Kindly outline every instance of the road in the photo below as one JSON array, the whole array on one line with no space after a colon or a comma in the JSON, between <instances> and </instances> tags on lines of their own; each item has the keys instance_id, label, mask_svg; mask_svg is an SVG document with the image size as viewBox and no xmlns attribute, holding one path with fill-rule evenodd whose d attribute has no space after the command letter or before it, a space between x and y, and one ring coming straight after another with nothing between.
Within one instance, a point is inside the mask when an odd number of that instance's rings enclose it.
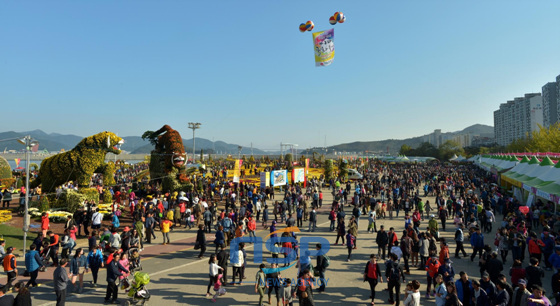
<instances>
[{"instance_id":1,"label":"road","mask_svg":"<svg viewBox=\"0 0 560 306\"><path fill-rule=\"evenodd\" d=\"M172 232L170 245L153 245L144 249L142 262L144 269L150 276L152 280L148 287L152 296L148 305L205 305L214 304L205 295L208 282L208 257L197 259L198 251L193 250L196 231L180 229ZM347 250L344 246L334 244L336 233L329 231L328 204L319 209L318 230L311 233L307 232L307 221L298 237L308 237L317 236L326 238L331 244L329 255L331 263L326 273L328 282L325 293L315 293L314 297L316 304L353 305L369 305L369 285L363 282L362 273L371 253L378 254L375 242L375 234L367 233L367 216L361 217L357 242L358 249L353 252L351 262L346 262ZM218 298L217 305L258 305L258 295L254 290L254 279L259 263L253 263L253 249L250 244L247 249L248 259L245 284L238 286L228 286L226 295ZM68 297L67 305L93 305L103 303L105 292L105 271L100 272L99 288L91 288L91 274L86 275L86 287L83 294L73 294ZM466 271L472 279L480 277L477 262L473 263L468 259L454 259L455 244L450 242L450 251L457 277L460 271ZM51 284L47 283L43 286L32 289L33 305L55 305L55 297ZM424 298L426 282L425 271L411 268L411 275L407 275L407 281L415 279L421 281L422 304L434 304L434 299L427 300ZM404 224L402 213L400 218L378 220L377 226L384 225L386 229L393 226L400 237ZM386 288L386 282L377 286L376 303L387 304L388 292L382 290ZM448 241L452 241L455 229L451 220L447 221L447 231L440 233ZM296 266L282 272L282 277L296 278ZM550 293L550 284L546 280L551 278L552 272L547 272L544 279L546 289ZM264 237L268 234L268 230L262 230L259 223L257 236ZM324 203L332 203L332 197L326 191ZM485 235L487 244L493 241L494 233ZM125 295L121 290L119 294L120 300L125 301ZM434 204L434 197L423 198ZM471 248L466 244L465 248L470 256ZM214 247L210 245L206 255L213 251ZM504 274L508 275L509 265L504 269ZM207 237L209 241L213 241L213 234ZM161 242L161 233L155 241ZM427 221L424 221L421 227L427 226ZM231 282L231 267L228 272ZM494 229L500 227L496 223ZM265 257L270 256L265 251ZM347 215L351 215L347 209ZM314 264L316 258L312 258Z\"/></svg>"}]
</instances>

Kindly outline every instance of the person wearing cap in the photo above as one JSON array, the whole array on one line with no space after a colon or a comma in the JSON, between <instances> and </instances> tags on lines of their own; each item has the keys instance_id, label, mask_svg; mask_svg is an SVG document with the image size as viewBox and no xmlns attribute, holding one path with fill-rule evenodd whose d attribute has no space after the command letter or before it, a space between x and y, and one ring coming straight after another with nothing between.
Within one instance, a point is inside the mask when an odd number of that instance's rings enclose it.
<instances>
[{"instance_id":1,"label":"person wearing cap","mask_svg":"<svg viewBox=\"0 0 560 306\"><path fill-rule=\"evenodd\" d=\"M9 246L6 250L6 254L3 259L3 266L4 270L7 274L7 282L5 286L6 290L8 290L12 287L12 283L16 278L18 273L17 268L17 261L15 255L13 254L14 248Z\"/></svg>"},{"instance_id":2,"label":"person wearing cap","mask_svg":"<svg viewBox=\"0 0 560 306\"><path fill-rule=\"evenodd\" d=\"M543 288L540 286L534 286L532 290L533 294L531 294L527 300L528 302L527 306L534 306L541 305L548 306L552 305L552 304L549 299L545 296L545 292Z\"/></svg>"},{"instance_id":3,"label":"person wearing cap","mask_svg":"<svg viewBox=\"0 0 560 306\"><path fill-rule=\"evenodd\" d=\"M519 279L517 283L517 288L515 288L513 294L511 302L512 302L512 306L526 306L527 304L528 299L531 294L532 293L527 290L527 283L525 279Z\"/></svg>"},{"instance_id":4,"label":"person wearing cap","mask_svg":"<svg viewBox=\"0 0 560 306\"><path fill-rule=\"evenodd\" d=\"M438 274L441 274L444 278L444 282L446 283L450 281L453 281L455 274L454 268L453 268L452 264L453 262L448 258L446 259L445 260L445 264L441 265L438 269Z\"/></svg>"},{"instance_id":5,"label":"person wearing cap","mask_svg":"<svg viewBox=\"0 0 560 306\"><path fill-rule=\"evenodd\" d=\"M494 283L490 279L489 273L488 272L484 272L480 281L481 288L485 291L490 299L493 300L495 296L497 293L497 289Z\"/></svg>"}]
</instances>

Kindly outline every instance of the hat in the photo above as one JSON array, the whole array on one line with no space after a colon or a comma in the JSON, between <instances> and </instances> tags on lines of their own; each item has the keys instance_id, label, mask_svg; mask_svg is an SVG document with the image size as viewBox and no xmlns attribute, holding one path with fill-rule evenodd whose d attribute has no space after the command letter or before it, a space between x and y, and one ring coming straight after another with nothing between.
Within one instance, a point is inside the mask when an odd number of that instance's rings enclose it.
<instances>
[{"instance_id":1,"label":"hat","mask_svg":"<svg viewBox=\"0 0 560 306\"><path fill-rule=\"evenodd\" d=\"M448 257L446 260L445 258L445 263L451 263L449 264L453 263Z\"/></svg>"},{"instance_id":2,"label":"hat","mask_svg":"<svg viewBox=\"0 0 560 306\"><path fill-rule=\"evenodd\" d=\"M185 202L189 200L185 197L183 196L182 196L178 198L178 201L184 201Z\"/></svg>"},{"instance_id":3,"label":"hat","mask_svg":"<svg viewBox=\"0 0 560 306\"><path fill-rule=\"evenodd\" d=\"M518 283L519 285L523 285L526 286L527 284L526 280L524 279L519 279Z\"/></svg>"},{"instance_id":4,"label":"hat","mask_svg":"<svg viewBox=\"0 0 560 306\"><path fill-rule=\"evenodd\" d=\"M145 198L149 200L153 199L153 196L149 195Z\"/></svg>"},{"instance_id":5,"label":"hat","mask_svg":"<svg viewBox=\"0 0 560 306\"><path fill-rule=\"evenodd\" d=\"M127 232L131 230L130 229L127 225L125 228L124 226L123 232Z\"/></svg>"},{"instance_id":6,"label":"hat","mask_svg":"<svg viewBox=\"0 0 560 306\"><path fill-rule=\"evenodd\" d=\"M489 273L488 272L484 272L482 275L483 278L489 278Z\"/></svg>"}]
</instances>

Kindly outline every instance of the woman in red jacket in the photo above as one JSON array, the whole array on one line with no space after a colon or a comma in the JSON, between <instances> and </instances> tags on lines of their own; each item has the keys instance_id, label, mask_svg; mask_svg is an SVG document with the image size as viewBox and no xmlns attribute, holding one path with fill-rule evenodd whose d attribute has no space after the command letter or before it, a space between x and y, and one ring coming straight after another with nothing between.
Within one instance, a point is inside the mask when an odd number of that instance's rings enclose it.
<instances>
[{"instance_id":1,"label":"woman in red jacket","mask_svg":"<svg viewBox=\"0 0 560 306\"><path fill-rule=\"evenodd\" d=\"M528 243L528 250L531 258L532 257L537 258L540 263L542 254L542 249L540 249L545 247L545 245L542 240L538 239L537 235L535 232L531 232L530 235L530 239Z\"/></svg>"},{"instance_id":2,"label":"woman in red jacket","mask_svg":"<svg viewBox=\"0 0 560 306\"><path fill-rule=\"evenodd\" d=\"M364 281L368 281L370 287L370 291L371 305L375 305L375 301L374 303L376 293L375 288L379 282L383 283L383 279L381 275L381 270L377 262L377 258L375 254L370 255L370 261L366 265L364 273Z\"/></svg>"}]
</instances>

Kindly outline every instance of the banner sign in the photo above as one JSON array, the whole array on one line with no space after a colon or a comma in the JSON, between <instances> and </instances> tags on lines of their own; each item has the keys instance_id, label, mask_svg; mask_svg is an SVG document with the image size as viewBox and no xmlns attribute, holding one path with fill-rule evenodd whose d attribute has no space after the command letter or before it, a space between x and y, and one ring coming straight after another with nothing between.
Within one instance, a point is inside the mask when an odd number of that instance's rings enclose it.
<instances>
[{"instance_id":1,"label":"banner sign","mask_svg":"<svg viewBox=\"0 0 560 306\"><path fill-rule=\"evenodd\" d=\"M265 189L266 187L270 186L270 172L260 172L260 187L261 189Z\"/></svg>"},{"instance_id":2,"label":"banner sign","mask_svg":"<svg viewBox=\"0 0 560 306\"><path fill-rule=\"evenodd\" d=\"M282 186L287 184L287 170L274 170L276 171L272 171L270 175L271 175L270 180L271 178L271 184L273 187L278 186Z\"/></svg>"},{"instance_id":3,"label":"banner sign","mask_svg":"<svg viewBox=\"0 0 560 306\"><path fill-rule=\"evenodd\" d=\"M240 182L241 168L243 161L242 159L237 159L239 160L235 160L233 176L233 182L238 183Z\"/></svg>"},{"instance_id":4,"label":"banner sign","mask_svg":"<svg viewBox=\"0 0 560 306\"><path fill-rule=\"evenodd\" d=\"M331 30L316 32L312 34L313 38L316 65L317 67L330 65L333 62L335 53L334 42L334 29L329 29Z\"/></svg>"},{"instance_id":5,"label":"banner sign","mask_svg":"<svg viewBox=\"0 0 560 306\"><path fill-rule=\"evenodd\" d=\"M304 182L305 182L305 169L303 168L297 168L292 170L292 179L293 183Z\"/></svg>"}]
</instances>

